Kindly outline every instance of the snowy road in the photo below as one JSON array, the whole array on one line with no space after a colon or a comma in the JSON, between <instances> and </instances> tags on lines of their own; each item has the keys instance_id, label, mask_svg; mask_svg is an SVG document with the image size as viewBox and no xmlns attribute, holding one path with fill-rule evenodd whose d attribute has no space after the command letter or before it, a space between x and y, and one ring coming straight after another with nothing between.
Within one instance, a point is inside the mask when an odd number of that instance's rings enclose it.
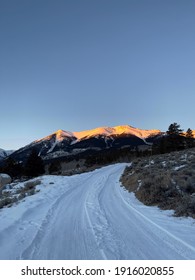
<instances>
[{"instance_id":1,"label":"snowy road","mask_svg":"<svg viewBox=\"0 0 195 280\"><path fill-rule=\"evenodd\" d=\"M40 192L13 207L0 210L0 259L195 259L195 221L190 218L174 218L171 211L162 211L155 207L149 207L145 206L135 199L134 195L127 192L120 186L119 179L126 164L116 164L84 174L70 177L54 176L41 176L42 183L39 187Z\"/></svg>"}]
</instances>

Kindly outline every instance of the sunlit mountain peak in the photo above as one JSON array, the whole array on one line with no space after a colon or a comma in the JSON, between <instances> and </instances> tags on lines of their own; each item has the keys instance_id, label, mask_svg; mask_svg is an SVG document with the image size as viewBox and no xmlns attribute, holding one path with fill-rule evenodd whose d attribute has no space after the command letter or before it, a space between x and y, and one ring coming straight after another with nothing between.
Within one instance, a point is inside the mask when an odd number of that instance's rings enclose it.
<instances>
[{"instance_id":1,"label":"sunlit mountain peak","mask_svg":"<svg viewBox=\"0 0 195 280\"><path fill-rule=\"evenodd\" d=\"M60 129L55 132L56 136L56 139L59 141L63 140L65 137L74 137L73 133L68 131L65 131Z\"/></svg>"},{"instance_id":2,"label":"sunlit mountain peak","mask_svg":"<svg viewBox=\"0 0 195 280\"><path fill-rule=\"evenodd\" d=\"M42 141L49 140L53 137L55 136L57 141L61 141L66 137L74 137L74 136L71 132L67 131L65 131L60 129L55 132L43 138L41 138L37 140L36 140L32 143L37 143Z\"/></svg>"},{"instance_id":3,"label":"sunlit mountain peak","mask_svg":"<svg viewBox=\"0 0 195 280\"><path fill-rule=\"evenodd\" d=\"M40 142L44 140L49 140L54 137L57 142L63 141L66 138L73 138L77 141L81 141L83 139L87 139L89 138L102 136L105 137L111 137L115 135L123 135L121 134L128 135L134 135L140 138L146 138L150 136L150 135L159 134L161 130L145 130L137 128L127 125L119 125L121 126L109 127L99 127L94 129L81 131L79 132L73 132L67 131L60 129L55 132L44 138L39 139L33 142L35 143Z\"/></svg>"},{"instance_id":4,"label":"sunlit mountain peak","mask_svg":"<svg viewBox=\"0 0 195 280\"><path fill-rule=\"evenodd\" d=\"M108 127L99 127L91 130L87 130L79 132L75 132L73 133L76 138L79 139L85 138L88 137L94 137L98 135L102 135L107 136L111 134L112 134L113 130L112 128Z\"/></svg>"}]
</instances>

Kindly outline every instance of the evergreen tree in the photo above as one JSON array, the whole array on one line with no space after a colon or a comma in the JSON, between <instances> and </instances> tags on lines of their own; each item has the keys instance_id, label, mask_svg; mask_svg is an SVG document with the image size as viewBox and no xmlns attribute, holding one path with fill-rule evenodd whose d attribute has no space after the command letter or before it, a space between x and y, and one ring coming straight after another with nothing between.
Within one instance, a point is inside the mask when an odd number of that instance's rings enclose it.
<instances>
[{"instance_id":1,"label":"evergreen tree","mask_svg":"<svg viewBox=\"0 0 195 280\"><path fill-rule=\"evenodd\" d=\"M190 148L194 146L194 139L193 132L189 127L188 130L186 132L186 144L188 148Z\"/></svg>"},{"instance_id":2,"label":"evergreen tree","mask_svg":"<svg viewBox=\"0 0 195 280\"><path fill-rule=\"evenodd\" d=\"M45 172L44 168L44 164L42 159L37 153L35 150L32 150L31 154L30 154L28 159L27 160L25 167L25 175L29 176L30 177L36 177L44 173Z\"/></svg>"},{"instance_id":3,"label":"evergreen tree","mask_svg":"<svg viewBox=\"0 0 195 280\"><path fill-rule=\"evenodd\" d=\"M167 133L167 152L180 150L185 148L185 138L182 133L183 131L180 127L180 125L175 122L169 126Z\"/></svg>"},{"instance_id":4,"label":"evergreen tree","mask_svg":"<svg viewBox=\"0 0 195 280\"><path fill-rule=\"evenodd\" d=\"M181 128L180 130L180 125L175 122L171 124L170 125L167 132L168 135L177 135L178 136L182 134L183 130Z\"/></svg>"},{"instance_id":5,"label":"evergreen tree","mask_svg":"<svg viewBox=\"0 0 195 280\"><path fill-rule=\"evenodd\" d=\"M164 135L161 139L160 143L159 148L160 153L163 154L167 152L167 139Z\"/></svg>"},{"instance_id":6,"label":"evergreen tree","mask_svg":"<svg viewBox=\"0 0 195 280\"><path fill-rule=\"evenodd\" d=\"M12 157L8 157L6 160L6 161L3 167L3 172L9 174L12 178L21 177L23 172L23 169L21 164L15 161Z\"/></svg>"},{"instance_id":7,"label":"evergreen tree","mask_svg":"<svg viewBox=\"0 0 195 280\"><path fill-rule=\"evenodd\" d=\"M193 132L189 127L188 130L186 132L186 137L189 138L193 138Z\"/></svg>"}]
</instances>

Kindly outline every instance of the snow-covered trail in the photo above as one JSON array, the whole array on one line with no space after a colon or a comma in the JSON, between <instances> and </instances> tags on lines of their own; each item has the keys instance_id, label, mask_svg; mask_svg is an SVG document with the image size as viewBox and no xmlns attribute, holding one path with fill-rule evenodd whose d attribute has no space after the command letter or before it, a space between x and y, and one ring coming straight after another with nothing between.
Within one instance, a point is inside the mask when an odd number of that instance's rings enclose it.
<instances>
[{"instance_id":1,"label":"snow-covered trail","mask_svg":"<svg viewBox=\"0 0 195 280\"><path fill-rule=\"evenodd\" d=\"M87 173L70 177L54 176L43 176L40 192L15 206L0 211L0 259L195 259L195 221L191 219L173 217L171 211L160 211L157 207L146 207L120 186L119 179L126 164L116 164Z\"/></svg>"}]
</instances>

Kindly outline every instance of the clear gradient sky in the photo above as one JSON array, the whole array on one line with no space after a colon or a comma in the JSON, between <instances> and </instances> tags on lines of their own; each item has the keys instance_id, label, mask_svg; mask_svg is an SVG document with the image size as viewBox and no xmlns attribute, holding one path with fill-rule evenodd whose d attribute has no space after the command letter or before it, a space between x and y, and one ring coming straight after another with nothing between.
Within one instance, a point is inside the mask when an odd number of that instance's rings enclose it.
<instances>
[{"instance_id":1,"label":"clear gradient sky","mask_svg":"<svg viewBox=\"0 0 195 280\"><path fill-rule=\"evenodd\" d=\"M113 126L126 124L145 129L158 129L165 131L171 122L178 122L185 131L189 127L195 130L195 0L16 0L0 0L0 148L9 149L17 149L37 139L45 136L59 129L74 131L79 131L102 126Z\"/></svg>"}]
</instances>

